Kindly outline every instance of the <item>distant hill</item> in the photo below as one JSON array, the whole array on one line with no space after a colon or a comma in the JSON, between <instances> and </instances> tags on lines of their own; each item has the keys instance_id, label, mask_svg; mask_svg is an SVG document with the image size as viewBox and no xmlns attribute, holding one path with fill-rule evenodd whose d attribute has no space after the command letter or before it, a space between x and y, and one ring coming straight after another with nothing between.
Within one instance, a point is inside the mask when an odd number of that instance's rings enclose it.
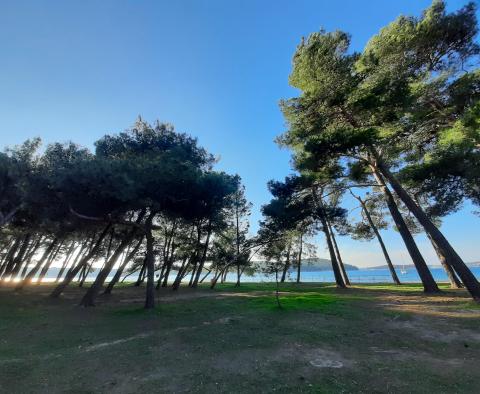
<instances>
[{"instance_id":1,"label":"distant hill","mask_svg":"<svg viewBox=\"0 0 480 394\"><path fill-rule=\"evenodd\" d=\"M331 261L327 259L319 258L303 258L302 261L302 269L306 271L331 271L332 269ZM350 271L351 270L358 270L359 268L353 265L348 264L344 263L345 269ZM260 264L264 263L264 261L256 261L255 264ZM291 268L291 272L295 269Z\"/></svg>"},{"instance_id":2,"label":"distant hill","mask_svg":"<svg viewBox=\"0 0 480 394\"><path fill-rule=\"evenodd\" d=\"M403 265L397 264L393 264L396 269L406 268L404 269L415 269L415 267L413 264ZM468 267L473 268L480 267L480 261L476 262L467 262L466 264ZM388 269L388 265L383 265L379 266L366 267L363 269ZM435 268L439 268L443 267L439 264L434 264L436 265L429 265L430 267Z\"/></svg>"},{"instance_id":3,"label":"distant hill","mask_svg":"<svg viewBox=\"0 0 480 394\"><path fill-rule=\"evenodd\" d=\"M305 268L309 267L308 268L309 271L319 271L332 270L332 268L331 261L327 259L321 258L307 258L302 260ZM358 270L359 268L355 266L350 264L344 263L345 269L348 270Z\"/></svg>"}]
</instances>

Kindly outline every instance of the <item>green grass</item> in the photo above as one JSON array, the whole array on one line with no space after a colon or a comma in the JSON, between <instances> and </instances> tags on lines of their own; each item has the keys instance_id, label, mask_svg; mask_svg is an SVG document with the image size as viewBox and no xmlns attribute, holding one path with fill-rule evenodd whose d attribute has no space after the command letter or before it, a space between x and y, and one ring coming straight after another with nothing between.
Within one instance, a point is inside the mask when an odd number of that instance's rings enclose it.
<instances>
[{"instance_id":1,"label":"green grass","mask_svg":"<svg viewBox=\"0 0 480 394\"><path fill-rule=\"evenodd\" d=\"M0 289L0 392L18 393L39 392L105 393L162 392L234 392L238 393L279 392L289 393L388 392L409 393L442 392L475 393L480 377L480 339L478 333L480 309L469 300L464 291L446 291L441 295L425 299L419 285L364 285L340 291L330 284L282 284L280 290L281 310L277 306L274 293L275 284L243 284L240 288L225 284L212 291L204 287L195 292L180 289L178 295L189 295L188 299L171 300L171 291L162 292L155 311L145 311L141 301L144 289L125 285L117 289L111 297L94 308L85 309L76 306L84 290L72 287L61 300L49 300L46 286L15 297L10 289ZM310 364L319 359L343 362L343 368L320 368Z\"/></svg>"}]
</instances>

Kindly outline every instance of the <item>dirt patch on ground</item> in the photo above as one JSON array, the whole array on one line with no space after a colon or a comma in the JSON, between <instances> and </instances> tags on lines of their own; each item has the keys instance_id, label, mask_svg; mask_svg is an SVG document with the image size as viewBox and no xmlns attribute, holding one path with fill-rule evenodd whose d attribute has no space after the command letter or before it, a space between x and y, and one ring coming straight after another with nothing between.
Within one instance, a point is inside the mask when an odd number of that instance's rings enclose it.
<instances>
[{"instance_id":1,"label":"dirt patch on ground","mask_svg":"<svg viewBox=\"0 0 480 394\"><path fill-rule=\"evenodd\" d=\"M480 321L480 310L471 305L466 292L446 292L439 296L425 296L418 292L397 290L375 291L365 286L339 292L331 287L312 290L309 285L282 292L286 308L277 310L271 287L259 287L258 291L191 289L180 289L178 293L166 289L159 292L159 309L146 312L141 309L145 288L119 287L110 297L100 298L97 308L80 308L77 304L86 289L68 288L64 297L53 301L42 296L49 294L50 288L39 286L14 297L11 290L0 289L0 370L0 386L27 393L34 386L37 392L103 392L107 393L162 392L338 392L422 392L427 387L430 392L475 392L479 381L480 335L474 324ZM244 297L266 297L262 302L245 302Z\"/></svg>"}]
</instances>

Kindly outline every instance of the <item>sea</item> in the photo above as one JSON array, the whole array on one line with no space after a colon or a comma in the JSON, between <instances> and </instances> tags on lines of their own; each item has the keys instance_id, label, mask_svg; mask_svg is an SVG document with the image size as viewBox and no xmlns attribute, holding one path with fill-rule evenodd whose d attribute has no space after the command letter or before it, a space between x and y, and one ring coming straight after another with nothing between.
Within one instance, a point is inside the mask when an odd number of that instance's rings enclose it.
<instances>
[{"instance_id":1,"label":"sea","mask_svg":"<svg viewBox=\"0 0 480 394\"><path fill-rule=\"evenodd\" d=\"M389 270L386 268L374 269L376 268L366 268L355 270L347 270L347 274L351 283L393 283ZM306 267L301 272L301 282L335 282L333 270L313 271ZM401 282L419 283L420 279L416 270L412 268L407 268L403 270L397 269L396 272ZM271 282L275 281L275 276L256 273L251 276L244 274L241 280L243 282ZM448 278L444 270L440 267L430 267L430 271L437 282L447 282ZM47 275L44 281L49 282L54 281L58 273L58 269L52 269ZM288 272L286 281L296 281L296 270ZM232 272L227 275L226 282L236 282L236 273ZM474 274L480 281L480 267L469 267ZM86 279L89 282L94 280L99 270L96 270L88 275ZM138 275L134 274L127 277L126 281L135 281ZM172 272L168 281L173 281L177 272ZM112 271L111 275L107 279L107 283L113 276L116 271ZM211 275L204 280L209 282ZM189 280L188 276L185 280Z\"/></svg>"}]
</instances>

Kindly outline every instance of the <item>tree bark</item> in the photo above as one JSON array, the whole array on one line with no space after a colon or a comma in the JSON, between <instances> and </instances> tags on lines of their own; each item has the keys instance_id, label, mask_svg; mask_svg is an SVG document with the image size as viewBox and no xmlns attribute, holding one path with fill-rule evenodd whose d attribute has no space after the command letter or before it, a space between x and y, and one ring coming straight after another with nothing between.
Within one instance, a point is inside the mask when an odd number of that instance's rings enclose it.
<instances>
[{"instance_id":1,"label":"tree bark","mask_svg":"<svg viewBox=\"0 0 480 394\"><path fill-rule=\"evenodd\" d=\"M21 282L19 282L15 288L15 291L19 291L23 289L24 286L31 282L31 281L44 263L49 257L51 253L52 253L58 242L58 239L55 237L48 247L45 250L42 256L38 261L34 267L32 269Z\"/></svg>"},{"instance_id":2,"label":"tree bark","mask_svg":"<svg viewBox=\"0 0 480 394\"><path fill-rule=\"evenodd\" d=\"M210 275L211 272L212 271L207 269L208 272L204 275L202 279L200 279L199 283L203 283L206 278Z\"/></svg>"},{"instance_id":3,"label":"tree bark","mask_svg":"<svg viewBox=\"0 0 480 394\"><path fill-rule=\"evenodd\" d=\"M144 237L145 236L142 236L139 241L134 248L125 258L125 259L122 264L118 269L111 281L109 283L107 287L104 292L105 295L110 294L113 288L120 279L121 276L125 268L130 260L133 259L141 245L143 241Z\"/></svg>"},{"instance_id":4,"label":"tree bark","mask_svg":"<svg viewBox=\"0 0 480 394\"><path fill-rule=\"evenodd\" d=\"M210 236L211 236L212 228L211 221L209 221L206 240L201 259L200 260L197 269L194 281L192 285L193 288L196 288L198 286L198 282L203 269L203 267L205 263L209 244Z\"/></svg>"},{"instance_id":5,"label":"tree bark","mask_svg":"<svg viewBox=\"0 0 480 394\"><path fill-rule=\"evenodd\" d=\"M361 206L369 224L377 238L382 250L383 254L392 277L393 282L397 285L400 285L401 283L397 275L394 267L389 255L382 238L378 230L371 217L370 213L367 208L365 203L361 197L353 195L360 202Z\"/></svg>"},{"instance_id":6,"label":"tree bark","mask_svg":"<svg viewBox=\"0 0 480 394\"><path fill-rule=\"evenodd\" d=\"M64 272L75 254L75 248L76 244L75 240L73 240L70 246L64 259L64 262L54 282L58 282L63 275ZM79 251L80 254L82 251L82 247ZM75 258L74 261L75 263Z\"/></svg>"},{"instance_id":7,"label":"tree bark","mask_svg":"<svg viewBox=\"0 0 480 394\"><path fill-rule=\"evenodd\" d=\"M463 287L455 272L452 268L447 262L446 258L436 244L429 234L426 235L429 239L436 253L438 258L448 277L449 278L450 286L453 289L459 289Z\"/></svg>"},{"instance_id":8,"label":"tree bark","mask_svg":"<svg viewBox=\"0 0 480 394\"><path fill-rule=\"evenodd\" d=\"M439 292L438 286L434 280L432 275L411 234L403 218L400 213L393 197L382 176L375 166L371 165L370 167L378 185L382 190L385 196L388 208L391 214L397 228L404 242L414 264L418 272L424 288L424 292L429 293L435 293Z\"/></svg>"},{"instance_id":9,"label":"tree bark","mask_svg":"<svg viewBox=\"0 0 480 394\"><path fill-rule=\"evenodd\" d=\"M167 259L168 263L164 273L163 281L161 285L162 287L166 287L168 284L168 279L174 262L176 245L175 244L174 240L172 240L170 249L169 250L169 254ZM160 278L159 281L160 283Z\"/></svg>"},{"instance_id":10,"label":"tree bark","mask_svg":"<svg viewBox=\"0 0 480 394\"><path fill-rule=\"evenodd\" d=\"M36 283L36 284L40 284L43 280L45 276L50 268L51 264L53 263L61 248L63 243L63 241L61 241L58 246L56 250L50 256L47 261L47 262L42 269L39 275L39 277Z\"/></svg>"},{"instance_id":11,"label":"tree bark","mask_svg":"<svg viewBox=\"0 0 480 394\"><path fill-rule=\"evenodd\" d=\"M297 275L296 282L299 283L300 283L301 269L302 260L303 244L303 234L300 234L299 245L299 249L297 265Z\"/></svg>"},{"instance_id":12,"label":"tree bark","mask_svg":"<svg viewBox=\"0 0 480 394\"><path fill-rule=\"evenodd\" d=\"M182 262L182 264L172 285L172 290L177 290L180 286L182 278L183 280L184 275L188 269L189 263L190 265L190 261L189 259L185 257Z\"/></svg>"},{"instance_id":13,"label":"tree bark","mask_svg":"<svg viewBox=\"0 0 480 394\"><path fill-rule=\"evenodd\" d=\"M152 212L147 219L145 227L146 229L145 233L146 239L146 258L147 280L146 293L145 304L144 309L153 309L155 306L155 283L154 273L155 269L154 252L154 239L151 226L155 214L156 213Z\"/></svg>"},{"instance_id":14,"label":"tree bark","mask_svg":"<svg viewBox=\"0 0 480 394\"><path fill-rule=\"evenodd\" d=\"M0 260L0 273L1 273L3 269L3 265L7 256L8 256L10 250L14 244L16 239L14 237L10 237L8 241L2 246L1 256L2 254L2 256Z\"/></svg>"},{"instance_id":15,"label":"tree bark","mask_svg":"<svg viewBox=\"0 0 480 394\"><path fill-rule=\"evenodd\" d=\"M18 271L21 266L22 261L28 249L30 244L31 234L27 232L22 239L20 248L17 254L14 258L10 260L10 262L7 266L4 273L4 277L10 275L10 279L11 281L18 272Z\"/></svg>"},{"instance_id":16,"label":"tree bark","mask_svg":"<svg viewBox=\"0 0 480 394\"><path fill-rule=\"evenodd\" d=\"M32 238L32 236L29 232L24 238L22 245L18 254L14 260L11 272L11 282L15 279L23 264L26 263L26 258L31 248L35 246L34 241L30 242Z\"/></svg>"},{"instance_id":17,"label":"tree bark","mask_svg":"<svg viewBox=\"0 0 480 394\"><path fill-rule=\"evenodd\" d=\"M321 222L324 234L325 234L327 244L329 252L335 279L337 287L344 288L346 287L341 274L335 254L330 236L330 234L328 230L328 226L325 215L325 212L322 201L317 197L316 190L312 188L312 193L314 202L317 209L318 216Z\"/></svg>"},{"instance_id":18,"label":"tree bark","mask_svg":"<svg viewBox=\"0 0 480 394\"><path fill-rule=\"evenodd\" d=\"M96 255L104 239L112 225L112 223L108 223L98 238L93 247L81 260L79 264L75 267L68 271L65 277L62 282L57 285L50 295L50 297L55 298L59 297L65 289L71 282L79 272L80 270L86 266L91 258Z\"/></svg>"},{"instance_id":19,"label":"tree bark","mask_svg":"<svg viewBox=\"0 0 480 394\"><path fill-rule=\"evenodd\" d=\"M279 295L279 289L278 272L278 267L275 271L276 288L275 292L275 296L277 304L277 306L280 308L278 309L282 309L282 306L280 302Z\"/></svg>"},{"instance_id":20,"label":"tree bark","mask_svg":"<svg viewBox=\"0 0 480 394\"><path fill-rule=\"evenodd\" d=\"M446 262L452 266L475 301L480 302L480 284L476 278L444 236L422 209L404 189L396 178L390 171L385 164L378 160L377 164L379 169L388 181L398 196L432 238L435 242L438 248L446 258Z\"/></svg>"},{"instance_id":21,"label":"tree bark","mask_svg":"<svg viewBox=\"0 0 480 394\"><path fill-rule=\"evenodd\" d=\"M286 278L287 273L290 266L290 259L291 247L291 243L290 241L288 247L287 251L286 262L283 269L281 279L281 283L284 283Z\"/></svg>"},{"instance_id":22,"label":"tree bark","mask_svg":"<svg viewBox=\"0 0 480 394\"><path fill-rule=\"evenodd\" d=\"M13 243L4 259L2 266L0 269L0 277L3 281L6 271L7 273L7 269L14 259L14 258L21 243L21 237L16 237L14 243Z\"/></svg>"},{"instance_id":23,"label":"tree bark","mask_svg":"<svg viewBox=\"0 0 480 394\"><path fill-rule=\"evenodd\" d=\"M142 266L138 275L137 280L134 285L135 287L139 287L144 281L145 277L146 265L146 253L148 252L145 252L145 257L143 261Z\"/></svg>"},{"instance_id":24,"label":"tree bark","mask_svg":"<svg viewBox=\"0 0 480 394\"><path fill-rule=\"evenodd\" d=\"M335 234L334 233L333 228L329 220L327 218L327 223L329 227L329 230L331 235L332 241L337 259L343 278L346 285L349 286L351 285L339 250L336 240Z\"/></svg>"},{"instance_id":25,"label":"tree bark","mask_svg":"<svg viewBox=\"0 0 480 394\"><path fill-rule=\"evenodd\" d=\"M114 252L105 263L104 266L96 277L95 280L89 288L79 304L82 306L87 307L95 305L95 300L103 286L106 279L110 273L117 260L132 240L137 232L137 228L132 228L124 238Z\"/></svg>"},{"instance_id":26,"label":"tree bark","mask_svg":"<svg viewBox=\"0 0 480 394\"><path fill-rule=\"evenodd\" d=\"M35 244L31 250L27 253L26 260L25 264L20 275L20 281L24 279L25 275L27 274L28 268L31 262L33 257L38 250L43 240L43 236L39 236Z\"/></svg>"}]
</instances>

